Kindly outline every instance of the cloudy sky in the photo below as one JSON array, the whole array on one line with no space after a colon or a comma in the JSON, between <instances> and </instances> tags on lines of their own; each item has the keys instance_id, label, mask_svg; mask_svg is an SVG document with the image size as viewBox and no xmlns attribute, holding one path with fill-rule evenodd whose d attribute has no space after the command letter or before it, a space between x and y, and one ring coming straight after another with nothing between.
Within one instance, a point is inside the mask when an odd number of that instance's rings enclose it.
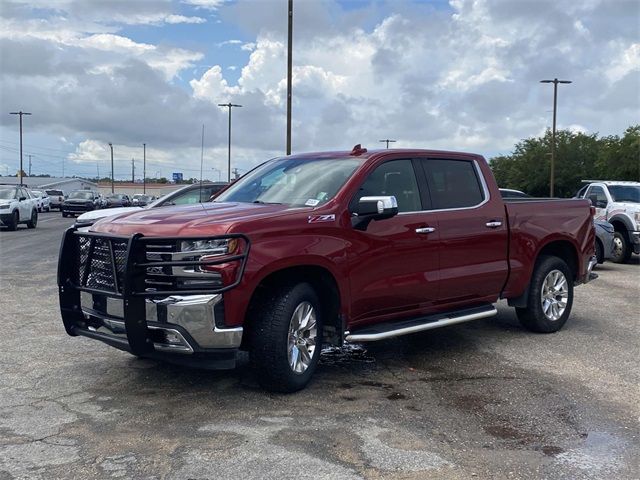
<instances>
[{"instance_id":1,"label":"cloudy sky","mask_svg":"<svg viewBox=\"0 0 640 480\"><path fill-rule=\"evenodd\" d=\"M559 77L575 82L560 89L558 127L617 135L640 118L640 3L636 0L386 0L294 0L294 59L293 152L350 148L357 143L378 149L378 139L396 138L398 147L442 148L477 152L489 156L509 152L517 140L541 134L551 124L552 86L539 84L540 79ZM8 112L22 110L34 113L24 121L24 152L32 155L33 173L68 174L91 176L109 173L108 141L114 144L116 178L130 178L132 157L139 175L142 169L142 142L147 144L147 176L168 175L179 170L187 177L199 177L201 130L205 124L205 176L217 181L219 168L226 177L227 113L215 104L230 101L244 105L233 112L233 163L243 172L265 159L284 153L286 116L286 0L0 0L0 174L15 173L18 167L18 119Z\"/></svg>"}]
</instances>

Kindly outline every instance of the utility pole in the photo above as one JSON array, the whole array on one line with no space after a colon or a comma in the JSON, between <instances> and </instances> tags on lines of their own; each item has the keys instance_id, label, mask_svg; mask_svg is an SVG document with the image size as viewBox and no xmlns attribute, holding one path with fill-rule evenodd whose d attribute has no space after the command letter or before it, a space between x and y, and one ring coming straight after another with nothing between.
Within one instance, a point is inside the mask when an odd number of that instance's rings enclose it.
<instances>
[{"instance_id":1,"label":"utility pole","mask_svg":"<svg viewBox=\"0 0 640 480\"><path fill-rule=\"evenodd\" d=\"M143 193L146 194L146 143L143 143Z\"/></svg>"},{"instance_id":2,"label":"utility pole","mask_svg":"<svg viewBox=\"0 0 640 480\"><path fill-rule=\"evenodd\" d=\"M228 107L228 178L229 184L231 181L231 111L233 107L242 107L242 105L234 104L230 103L224 104L218 104L218 106L223 107Z\"/></svg>"},{"instance_id":3,"label":"utility pole","mask_svg":"<svg viewBox=\"0 0 640 480\"><path fill-rule=\"evenodd\" d=\"M29 178L31 176L32 162L31 160L32 156L36 156L31 154L30 154L28 155L29 159L29 167L28 174Z\"/></svg>"},{"instance_id":4,"label":"utility pole","mask_svg":"<svg viewBox=\"0 0 640 480\"><path fill-rule=\"evenodd\" d=\"M558 80L556 77L552 80L543 80L539 83L554 83L553 110L552 140L551 162L550 167L550 197L554 197L554 177L555 163L556 141L556 127L557 105L557 90L558 84L569 84L573 81L565 80Z\"/></svg>"},{"instance_id":5,"label":"utility pole","mask_svg":"<svg viewBox=\"0 0 640 480\"><path fill-rule=\"evenodd\" d=\"M11 115L19 115L19 126L20 148L20 161L19 180L19 184L23 184L23 144L22 121L22 115L32 115L28 112L18 111L20 112L10 112Z\"/></svg>"},{"instance_id":6,"label":"utility pole","mask_svg":"<svg viewBox=\"0 0 640 480\"><path fill-rule=\"evenodd\" d=\"M97 170L97 178L99 182L100 179L100 175L99 162L96 162Z\"/></svg>"},{"instance_id":7,"label":"utility pole","mask_svg":"<svg viewBox=\"0 0 640 480\"><path fill-rule=\"evenodd\" d=\"M131 159L132 175L132 183L135 183L135 167L134 158Z\"/></svg>"},{"instance_id":8,"label":"utility pole","mask_svg":"<svg viewBox=\"0 0 640 480\"><path fill-rule=\"evenodd\" d=\"M389 146L389 143L394 143L397 141L395 140L390 139L386 139L384 140L379 140L379 142L385 143L386 141L386 147L388 150Z\"/></svg>"},{"instance_id":9,"label":"utility pole","mask_svg":"<svg viewBox=\"0 0 640 480\"><path fill-rule=\"evenodd\" d=\"M291 155L291 132L292 110L292 51L293 29L293 0L288 0L288 45L287 68L287 121L286 144L286 155Z\"/></svg>"},{"instance_id":10,"label":"utility pole","mask_svg":"<svg viewBox=\"0 0 640 480\"><path fill-rule=\"evenodd\" d=\"M113 146L111 142L109 144L111 155L111 193L114 193L114 170L113 151Z\"/></svg>"}]
</instances>

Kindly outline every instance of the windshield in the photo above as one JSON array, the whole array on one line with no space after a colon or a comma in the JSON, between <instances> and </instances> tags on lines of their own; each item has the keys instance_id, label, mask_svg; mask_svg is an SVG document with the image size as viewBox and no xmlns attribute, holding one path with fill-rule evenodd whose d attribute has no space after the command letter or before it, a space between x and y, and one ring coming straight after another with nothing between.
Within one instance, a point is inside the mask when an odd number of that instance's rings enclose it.
<instances>
[{"instance_id":1,"label":"windshield","mask_svg":"<svg viewBox=\"0 0 640 480\"><path fill-rule=\"evenodd\" d=\"M298 158L279 158L265 163L247 174L215 198L214 202L275 203L296 206L317 206L323 204L332 198L352 174L360 164L361 160L355 159L320 159Z\"/></svg>"},{"instance_id":2,"label":"windshield","mask_svg":"<svg viewBox=\"0 0 640 480\"><path fill-rule=\"evenodd\" d=\"M15 197L15 192L16 192L15 188L0 188L0 199L14 199Z\"/></svg>"},{"instance_id":3,"label":"windshield","mask_svg":"<svg viewBox=\"0 0 640 480\"><path fill-rule=\"evenodd\" d=\"M31 193L36 196L39 197L43 197L44 195L45 194L41 191L35 190L31 190Z\"/></svg>"},{"instance_id":4,"label":"windshield","mask_svg":"<svg viewBox=\"0 0 640 480\"><path fill-rule=\"evenodd\" d=\"M619 186L609 186L609 191L612 197L615 202L629 202L640 203L640 186L627 185L623 186L617 185Z\"/></svg>"},{"instance_id":5,"label":"windshield","mask_svg":"<svg viewBox=\"0 0 640 480\"><path fill-rule=\"evenodd\" d=\"M68 199L78 199L93 200L93 193L91 192L87 192L79 191L77 192L73 192L69 195Z\"/></svg>"}]
</instances>

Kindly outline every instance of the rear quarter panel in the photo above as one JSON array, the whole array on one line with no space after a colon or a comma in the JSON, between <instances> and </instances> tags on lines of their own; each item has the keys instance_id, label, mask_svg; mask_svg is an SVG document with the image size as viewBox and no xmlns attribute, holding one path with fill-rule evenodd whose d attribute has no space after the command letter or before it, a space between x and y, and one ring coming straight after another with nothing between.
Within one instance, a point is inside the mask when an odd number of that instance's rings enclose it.
<instances>
[{"instance_id":1,"label":"rear quarter panel","mask_svg":"<svg viewBox=\"0 0 640 480\"><path fill-rule=\"evenodd\" d=\"M554 241L567 241L574 247L578 260L578 277L584 276L589 259L594 253L595 231L591 214L589 201L581 199L559 200L553 199L537 200L523 201L514 200L505 202L510 231L509 255L510 259L510 275L502 295L505 299L522 295L529 283L537 257L544 247Z\"/></svg>"}]
</instances>

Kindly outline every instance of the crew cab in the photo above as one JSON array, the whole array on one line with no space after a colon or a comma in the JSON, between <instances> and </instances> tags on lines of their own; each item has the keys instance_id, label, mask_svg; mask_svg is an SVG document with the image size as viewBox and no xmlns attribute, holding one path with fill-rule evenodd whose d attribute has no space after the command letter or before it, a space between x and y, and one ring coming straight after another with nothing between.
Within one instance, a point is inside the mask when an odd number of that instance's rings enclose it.
<instances>
[{"instance_id":1,"label":"crew cab","mask_svg":"<svg viewBox=\"0 0 640 480\"><path fill-rule=\"evenodd\" d=\"M577 193L575 197L589 199L595 208L595 219L609 222L614 228L614 248L611 260L617 263L626 263L630 258L632 253L640 254L640 182L620 181L582 180L586 185Z\"/></svg>"},{"instance_id":2,"label":"crew cab","mask_svg":"<svg viewBox=\"0 0 640 480\"><path fill-rule=\"evenodd\" d=\"M29 229L36 228L38 219L38 211L35 197L32 196L27 188L23 186L5 185L0 185L0 225L4 225L10 230L15 231L20 223L25 223Z\"/></svg>"},{"instance_id":3,"label":"crew cab","mask_svg":"<svg viewBox=\"0 0 640 480\"><path fill-rule=\"evenodd\" d=\"M503 199L484 157L474 154L425 150L383 150L370 152L358 145L351 151L302 154L273 159L256 167L208 203L142 210L100 220L84 232L72 227L64 234L59 261L58 280L62 318L68 335L90 337L136 355L211 368L233 368L238 350L247 350L258 381L269 390L289 392L305 387L315 371L323 345L374 341L496 315L495 301L507 298L525 327L536 332L556 332L566 323L572 309L574 286L594 279L594 229L590 202L577 199Z\"/></svg>"}]
</instances>

